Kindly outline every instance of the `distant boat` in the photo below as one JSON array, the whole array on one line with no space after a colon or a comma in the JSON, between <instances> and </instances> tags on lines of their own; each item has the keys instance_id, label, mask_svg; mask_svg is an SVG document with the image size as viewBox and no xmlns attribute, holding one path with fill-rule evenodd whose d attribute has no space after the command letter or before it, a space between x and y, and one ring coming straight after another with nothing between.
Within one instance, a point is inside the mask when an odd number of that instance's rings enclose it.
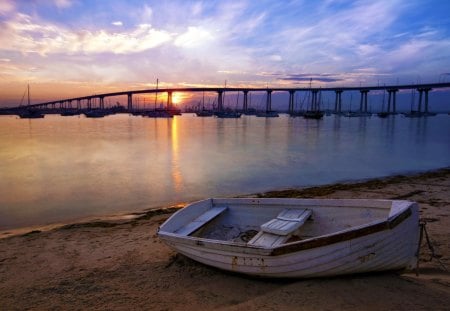
<instances>
[{"instance_id":1,"label":"distant boat","mask_svg":"<svg viewBox=\"0 0 450 311\"><path fill-rule=\"evenodd\" d=\"M198 117L210 117L214 115L214 112L209 110L205 110L207 109L198 111L195 112Z\"/></svg>"},{"instance_id":2,"label":"distant boat","mask_svg":"<svg viewBox=\"0 0 450 311\"><path fill-rule=\"evenodd\" d=\"M323 118L324 114L322 111L307 111L303 113L303 117L306 119L319 119Z\"/></svg>"},{"instance_id":3,"label":"distant boat","mask_svg":"<svg viewBox=\"0 0 450 311\"><path fill-rule=\"evenodd\" d=\"M61 112L60 115L63 116L73 116L78 115L81 113L77 110L65 110Z\"/></svg>"},{"instance_id":4,"label":"distant boat","mask_svg":"<svg viewBox=\"0 0 450 311\"><path fill-rule=\"evenodd\" d=\"M108 113L100 109L92 109L94 110L85 111L84 114L87 118L100 118L104 117L108 115Z\"/></svg>"},{"instance_id":5,"label":"distant boat","mask_svg":"<svg viewBox=\"0 0 450 311\"><path fill-rule=\"evenodd\" d=\"M263 117L268 118L279 117L279 116L278 112L274 111L261 111L263 112L258 112L256 113L256 117Z\"/></svg>"},{"instance_id":6,"label":"distant boat","mask_svg":"<svg viewBox=\"0 0 450 311\"><path fill-rule=\"evenodd\" d=\"M315 99L311 104L311 109L304 112L303 114L303 118L308 119L322 119L324 115L324 112L320 110L321 102L322 101L321 96L321 91L319 91L319 98L318 102L315 102ZM311 81L310 84L311 86Z\"/></svg>"},{"instance_id":7,"label":"distant boat","mask_svg":"<svg viewBox=\"0 0 450 311\"><path fill-rule=\"evenodd\" d=\"M28 84L27 89L27 107L18 111L17 114L20 118L34 119L39 118L44 118L45 115L38 110L30 107L30 87ZM23 102L23 97L22 100Z\"/></svg>"},{"instance_id":8,"label":"distant boat","mask_svg":"<svg viewBox=\"0 0 450 311\"><path fill-rule=\"evenodd\" d=\"M199 117L210 117L214 115L214 112L205 108L204 99L204 92L203 90L202 99L202 109L200 111L196 111L196 115Z\"/></svg>"},{"instance_id":9,"label":"distant boat","mask_svg":"<svg viewBox=\"0 0 450 311\"><path fill-rule=\"evenodd\" d=\"M146 117L155 118L173 118L173 116L169 111L160 109L162 110L155 110L147 111L142 114L142 116Z\"/></svg>"},{"instance_id":10,"label":"distant boat","mask_svg":"<svg viewBox=\"0 0 450 311\"><path fill-rule=\"evenodd\" d=\"M249 108L245 111L243 111L243 114L246 115L255 115L257 114L257 110L254 108Z\"/></svg>"},{"instance_id":11,"label":"distant boat","mask_svg":"<svg viewBox=\"0 0 450 311\"><path fill-rule=\"evenodd\" d=\"M342 199L232 198L228 199L212 198L193 203L178 211L160 226L157 233L163 241L178 252L199 262L221 269L255 276L283 278L308 278L411 268L416 266L418 258L419 236L419 214L418 205L414 202L394 200Z\"/></svg>"},{"instance_id":12,"label":"distant boat","mask_svg":"<svg viewBox=\"0 0 450 311\"><path fill-rule=\"evenodd\" d=\"M24 109L26 110L21 110L18 112L18 116L21 118L29 118L27 119L36 118L44 118L45 115L43 114L39 111L31 109Z\"/></svg>"},{"instance_id":13,"label":"distant boat","mask_svg":"<svg viewBox=\"0 0 450 311\"><path fill-rule=\"evenodd\" d=\"M290 117L303 117L303 116L305 112L303 111L291 111L293 112L289 112Z\"/></svg>"},{"instance_id":14,"label":"distant boat","mask_svg":"<svg viewBox=\"0 0 450 311\"><path fill-rule=\"evenodd\" d=\"M381 118L385 118L389 116L390 115L389 112L381 112L377 113L377 116Z\"/></svg>"},{"instance_id":15,"label":"distant boat","mask_svg":"<svg viewBox=\"0 0 450 311\"><path fill-rule=\"evenodd\" d=\"M370 117L372 114L368 112L358 111L347 111L349 112L344 112L342 115L345 117Z\"/></svg>"},{"instance_id":16,"label":"distant boat","mask_svg":"<svg viewBox=\"0 0 450 311\"><path fill-rule=\"evenodd\" d=\"M239 118L241 117L241 113L233 111L218 111L213 114L218 118Z\"/></svg>"},{"instance_id":17,"label":"distant boat","mask_svg":"<svg viewBox=\"0 0 450 311\"><path fill-rule=\"evenodd\" d=\"M381 112L377 113L377 116L381 118L387 118L390 114L389 112L385 111L385 98L386 90L384 89L383 91L382 106Z\"/></svg>"}]
</instances>

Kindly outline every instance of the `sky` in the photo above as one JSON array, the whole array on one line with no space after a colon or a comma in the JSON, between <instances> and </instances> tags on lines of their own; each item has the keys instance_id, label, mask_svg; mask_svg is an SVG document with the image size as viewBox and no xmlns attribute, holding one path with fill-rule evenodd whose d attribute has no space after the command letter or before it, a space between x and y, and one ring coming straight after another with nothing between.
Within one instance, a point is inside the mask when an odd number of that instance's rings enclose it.
<instances>
[{"instance_id":1,"label":"sky","mask_svg":"<svg viewBox=\"0 0 450 311\"><path fill-rule=\"evenodd\" d=\"M312 1L308 0L274 1L262 0L214 1L166 0L148 1L126 0L0 0L0 106L18 105L28 84L30 84L33 103L115 91L154 88L158 78L160 87L211 86L223 86L226 80L228 86L283 87L306 87L311 81L314 87L450 82L450 0L364 0L358 1L336 0Z\"/></svg>"}]
</instances>

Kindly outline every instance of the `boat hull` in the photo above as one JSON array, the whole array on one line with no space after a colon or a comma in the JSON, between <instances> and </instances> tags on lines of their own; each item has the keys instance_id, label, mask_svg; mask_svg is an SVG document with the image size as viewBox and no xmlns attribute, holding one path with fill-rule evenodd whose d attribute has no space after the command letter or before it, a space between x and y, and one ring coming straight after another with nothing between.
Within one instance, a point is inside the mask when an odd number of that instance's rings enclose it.
<instances>
[{"instance_id":1,"label":"boat hull","mask_svg":"<svg viewBox=\"0 0 450 311\"><path fill-rule=\"evenodd\" d=\"M404 212L387 220L339 232L297 242L284 244L278 247L270 248L256 247L241 243L229 243L223 240L219 243L213 240L187 236L181 237L174 234L159 232L159 236L170 246L180 253L201 263L224 270L262 277L293 278L303 278L320 277L388 270L394 270L414 267L417 261L418 239L418 208L416 204L411 204Z\"/></svg>"}]
</instances>

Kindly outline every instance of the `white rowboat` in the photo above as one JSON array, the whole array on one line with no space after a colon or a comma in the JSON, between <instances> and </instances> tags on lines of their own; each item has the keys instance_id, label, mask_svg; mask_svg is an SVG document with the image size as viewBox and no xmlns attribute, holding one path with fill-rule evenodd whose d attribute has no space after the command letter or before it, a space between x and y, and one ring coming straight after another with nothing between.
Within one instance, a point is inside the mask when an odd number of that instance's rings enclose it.
<instances>
[{"instance_id":1,"label":"white rowboat","mask_svg":"<svg viewBox=\"0 0 450 311\"><path fill-rule=\"evenodd\" d=\"M269 198L259 199L246 198L242 199L235 198L223 199L216 198L203 200L189 205L173 214L159 229L158 234L161 239L178 252L197 261L220 269L252 275L268 277L317 277L409 268L416 267L419 239L419 220L418 205L414 202L394 200L292 199Z\"/></svg>"}]
</instances>

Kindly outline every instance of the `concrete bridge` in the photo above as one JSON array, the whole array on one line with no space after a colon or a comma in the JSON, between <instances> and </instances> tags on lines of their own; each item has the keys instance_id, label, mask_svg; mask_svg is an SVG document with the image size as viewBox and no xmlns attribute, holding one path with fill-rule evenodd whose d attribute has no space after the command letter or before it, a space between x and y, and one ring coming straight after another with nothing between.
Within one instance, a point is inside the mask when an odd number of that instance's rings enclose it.
<instances>
[{"instance_id":1,"label":"concrete bridge","mask_svg":"<svg viewBox=\"0 0 450 311\"><path fill-rule=\"evenodd\" d=\"M88 109L93 109L93 100L98 102L98 108L105 109L104 100L109 97L127 96L127 111L133 111L133 96L139 94L167 93L167 101L166 105L167 109L173 108L172 101L173 92L217 92L217 108L220 112L224 108L223 99L225 92L243 92L243 111L248 110L248 94L251 92L267 92L266 105L266 110L271 112L271 97L273 92L289 92L288 109L289 113L294 111L294 96L296 92L309 92L312 94L311 99L311 107L318 107L318 98L317 94L321 92L335 92L335 101L334 108L335 112L341 112L342 108L342 93L350 91L359 91L361 95L360 98L360 112L367 112L368 94L371 91L383 90L388 93L388 100L387 105L389 113L396 113L396 95L399 90L409 90L416 89L419 93L419 113L422 108L422 101L424 101L424 112L428 113L428 93L434 89L445 88L450 88L450 82L446 83L416 84L399 85L367 86L353 87L293 88L267 88L207 87L183 88L167 88L134 90L106 93L58 100L29 105L27 108L39 108L43 109L62 108L74 108L81 109L83 105ZM10 109L23 109L25 106L9 108ZM76 103L75 108L71 103Z\"/></svg>"}]
</instances>

